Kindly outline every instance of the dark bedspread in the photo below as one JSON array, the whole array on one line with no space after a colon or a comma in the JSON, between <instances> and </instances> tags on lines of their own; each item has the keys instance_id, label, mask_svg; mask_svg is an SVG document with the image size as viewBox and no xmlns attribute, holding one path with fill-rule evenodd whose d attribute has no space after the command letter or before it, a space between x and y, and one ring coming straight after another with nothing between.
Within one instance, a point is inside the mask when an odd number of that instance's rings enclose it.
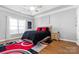
<instances>
[{"instance_id":1,"label":"dark bedspread","mask_svg":"<svg viewBox=\"0 0 79 59\"><path fill-rule=\"evenodd\" d=\"M37 43L38 42L46 37L51 35L49 31L44 32L42 31L39 32L35 31L27 31L23 34L22 39L26 39L26 38L33 41L33 44L36 45Z\"/></svg>"}]
</instances>

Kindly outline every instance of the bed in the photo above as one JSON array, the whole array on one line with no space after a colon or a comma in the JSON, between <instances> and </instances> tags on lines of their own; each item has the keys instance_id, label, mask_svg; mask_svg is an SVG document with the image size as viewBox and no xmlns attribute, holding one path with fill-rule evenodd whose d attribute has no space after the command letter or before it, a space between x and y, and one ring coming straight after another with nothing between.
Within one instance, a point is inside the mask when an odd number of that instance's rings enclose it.
<instances>
[{"instance_id":1,"label":"bed","mask_svg":"<svg viewBox=\"0 0 79 59\"><path fill-rule=\"evenodd\" d=\"M49 36L50 39L51 35L51 32L50 32L48 27L40 27L36 30L38 31L28 31L24 32L24 33L21 39L24 40L26 40L27 39L32 41L35 46L39 41L40 41Z\"/></svg>"}]
</instances>

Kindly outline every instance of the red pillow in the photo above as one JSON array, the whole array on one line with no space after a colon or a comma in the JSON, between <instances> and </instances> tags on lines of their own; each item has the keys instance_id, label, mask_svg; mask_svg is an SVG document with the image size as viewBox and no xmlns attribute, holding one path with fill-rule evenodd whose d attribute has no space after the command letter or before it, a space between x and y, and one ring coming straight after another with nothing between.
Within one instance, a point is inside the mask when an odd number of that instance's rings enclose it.
<instances>
[{"instance_id":1,"label":"red pillow","mask_svg":"<svg viewBox=\"0 0 79 59\"><path fill-rule=\"evenodd\" d=\"M37 28L37 31L41 31L41 28Z\"/></svg>"},{"instance_id":2,"label":"red pillow","mask_svg":"<svg viewBox=\"0 0 79 59\"><path fill-rule=\"evenodd\" d=\"M46 31L46 27L43 27L42 30L43 31L45 32Z\"/></svg>"}]
</instances>

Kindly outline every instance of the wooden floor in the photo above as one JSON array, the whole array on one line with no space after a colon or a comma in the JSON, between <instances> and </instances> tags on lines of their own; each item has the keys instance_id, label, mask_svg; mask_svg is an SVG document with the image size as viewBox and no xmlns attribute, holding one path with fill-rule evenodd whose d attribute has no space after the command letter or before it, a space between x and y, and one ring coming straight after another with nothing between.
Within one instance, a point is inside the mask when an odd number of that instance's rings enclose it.
<instances>
[{"instance_id":1,"label":"wooden floor","mask_svg":"<svg viewBox=\"0 0 79 59\"><path fill-rule=\"evenodd\" d=\"M79 54L79 47L76 43L65 41L57 41L55 40L51 43L45 48L41 51L40 50L39 54Z\"/></svg>"}]
</instances>

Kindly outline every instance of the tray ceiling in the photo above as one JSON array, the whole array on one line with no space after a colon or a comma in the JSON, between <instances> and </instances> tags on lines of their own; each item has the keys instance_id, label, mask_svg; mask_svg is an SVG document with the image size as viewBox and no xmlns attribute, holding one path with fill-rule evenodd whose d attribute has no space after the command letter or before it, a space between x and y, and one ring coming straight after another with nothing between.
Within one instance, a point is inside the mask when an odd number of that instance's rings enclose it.
<instances>
[{"instance_id":1,"label":"tray ceiling","mask_svg":"<svg viewBox=\"0 0 79 59\"><path fill-rule=\"evenodd\" d=\"M49 11L52 9L52 10L56 9L60 7L62 7L62 5L2 5L5 7L12 10L17 11L21 13L22 13L34 16L35 15L36 15Z\"/></svg>"}]
</instances>

